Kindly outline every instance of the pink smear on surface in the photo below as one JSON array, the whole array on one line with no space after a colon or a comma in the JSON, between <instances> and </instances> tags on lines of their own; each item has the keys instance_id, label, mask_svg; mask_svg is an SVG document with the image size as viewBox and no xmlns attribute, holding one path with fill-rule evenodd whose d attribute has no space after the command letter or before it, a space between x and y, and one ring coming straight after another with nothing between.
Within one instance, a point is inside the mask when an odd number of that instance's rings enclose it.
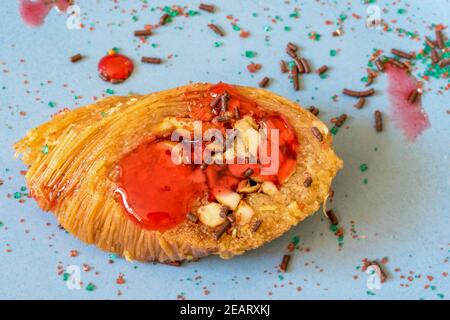
<instances>
[{"instance_id":1,"label":"pink smear on surface","mask_svg":"<svg viewBox=\"0 0 450 320\"><path fill-rule=\"evenodd\" d=\"M32 27L39 27L44 23L45 19L53 7L56 7L59 11L65 12L72 2L69 0L58 0L54 1L48 0L20 0L20 6L19 10L22 18L26 24Z\"/></svg>"},{"instance_id":2,"label":"pink smear on surface","mask_svg":"<svg viewBox=\"0 0 450 320\"><path fill-rule=\"evenodd\" d=\"M419 83L414 77L409 74L407 70L401 69L387 63L386 68L386 73L388 76L389 82L388 93L391 104L390 115L395 126L401 129L408 141L415 142L420 134L426 129L430 128L430 123L427 115L422 108L421 98L417 99L416 103L412 104L408 102L408 98L412 91L419 88Z\"/></svg>"}]
</instances>

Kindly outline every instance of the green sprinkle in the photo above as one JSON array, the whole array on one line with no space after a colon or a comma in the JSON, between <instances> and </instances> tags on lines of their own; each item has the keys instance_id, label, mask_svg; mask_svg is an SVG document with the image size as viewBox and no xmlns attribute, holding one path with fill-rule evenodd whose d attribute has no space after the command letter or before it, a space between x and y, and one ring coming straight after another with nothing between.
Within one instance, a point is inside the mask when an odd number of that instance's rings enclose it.
<instances>
[{"instance_id":1,"label":"green sprinkle","mask_svg":"<svg viewBox=\"0 0 450 320\"><path fill-rule=\"evenodd\" d=\"M19 199L24 195L20 192L16 192L15 191L14 196L15 199Z\"/></svg>"},{"instance_id":2,"label":"green sprinkle","mask_svg":"<svg viewBox=\"0 0 450 320\"><path fill-rule=\"evenodd\" d=\"M106 88L106 93L110 94L114 94L114 90L109 88L107 90Z\"/></svg>"},{"instance_id":3,"label":"green sprinkle","mask_svg":"<svg viewBox=\"0 0 450 320\"><path fill-rule=\"evenodd\" d=\"M49 148L47 144L45 145L41 148L41 152L44 154L48 154L49 150Z\"/></svg>"},{"instance_id":4,"label":"green sprinkle","mask_svg":"<svg viewBox=\"0 0 450 320\"><path fill-rule=\"evenodd\" d=\"M367 171L368 169L368 168L367 164L363 163L365 164L361 164L360 167L360 171L363 172Z\"/></svg>"},{"instance_id":5,"label":"green sprinkle","mask_svg":"<svg viewBox=\"0 0 450 320\"><path fill-rule=\"evenodd\" d=\"M292 240L292 242L294 245L298 245L300 241L300 240L299 236L294 236Z\"/></svg>"},{"instance_id":6,"label":"green sprinkle","mask_svg":"<svg viewBox=\"0 0 450 320\"><path fill-rule=\"evenodd\" d=\"M139 21L138 20L138 18L135 14L133 17L132 15L132 20L135 22Z\"/></svg>"},{"instance_id":7,"label":"green sprinkle","mask_svg":"<svg viewBox=\"0 0 450 320\"><path fill-rule=\"evenodd\" d=\"M23 192L24 192L28 189L24 186L23 186L19 189Z\"/></svg>"},{"instance_id":8,"label":"green sprinkle","mask_svg":"<svg viewBox=\"0 0 450 320\"><path fill-rule=\"evenodd\" d=\"M96 288L94 284L90 283L86 286L86 290L89 291L94 291Z\"/></svg>"},{"instance_id":9,"label":"green sprinkle","mask_svg":"<svg viewBox=\"0 0 450 320\"><path fill-rule=\"evenodd\" d=\"M398 14L402 14L406 13L406 9L402 8L398 9L397 12Z\"/></svg>"},{"instance_id":10,"label":"green sprinkle","mask_svg":"<svg viewBox=\"0 0 450 320\"><path fill-rule=\"evenodd\" d=\"M107 115L108 114L104 111L102 111L101 114L102 118L105 118Z\"/></svg>"},{"instance_id":11,"label":"green sprinkle","mask_svg":"<svg viewBox=\"0 0 450 320\"><path fill-rule=\"evenodd\" d=\"M366 186L368 184L368 180L366 177L363 181L363 182Z\"/></svg>"},{"instance_id":12,"label":"green sprinkle","mask_svg":"<svg viewBox=\"0 0 450 320\"><path fill-rule=\"evenodd\" d=\"M267 32L271 31L271 27L269 26L265 26L264 29L265 32Z\"/></svg>"},{"instance_id":13,"label":"green sprinkle","mask_svg":"<svg viewBox=\"0 0 450 320\"><path fill-rule=\"evenodd\" d=\"M440 299L444 299L445 295L441 293L438 293L437 295Z\"/></svg>"},{"instance_id":14,"label":"green sprinkle","mask_svg":"<svg viewBox=\"0 0 450 320\"><path fill-rule=\"evenodd\" d=\"M241 29L239 26L234 24L233 26L233 30L236 31L240 31Z\"/></svg>"},{"instance_id":15,"label":"green sprinkle","mask_svg":"<svg viewBox=\"0 0 450 320\"><path fill-rule=\"evenodd\" d=\"M245 53L245 56L248 58L254 58L256 56L256 52L249 50L248 49Z\"/></svg>"},{"instance_id":16,"label":"green sprinkle","mask_svg":"<svg viewBox=\"0 0 450 320\"><path fill-rule=\"evenodd\" d=\"M152 48L156 48L159 46L155 43L152 43L151 46Z\"/></svg>"},{"instance_id":17,"label":"green sprinkle","mask_svg":"<svg viewBox=\"0 0 450 320\"><path fill-rule=\"evenodd\" d=\"M335 126L331 129L330 130L330 131L332 135L336 135L339 129L337 129L339 128Z\"/></svg>"},{"instance_id":18,"label":"green sprinkle","mask_svg":"<svg viewBox=\"0 0 450 320\"><path fill-rule=\"evenodd\" d=\"M189 16L195 16L199 14L199 12L194 10L189 10L188 13Z\"/></svg>"},{"instance_id":19,"label":"green sprinkle","mask_svg":"<svg viewBox=\"0 0 450 320\"><path fill-rule=\"evenodd\" d=\"M214 44L215 47L220 47L224 44L222 42L218 41L217 40Z\"/></svg>"},{"instance_id":20,"label":"green sprinkle","mask_svg":"<svg viewBox=\"0 0 450 320\"><path fill-rule=\"evenodd\" d=\"M291 27L289 26L285 26L284 29L286 31L291 31Z\"/></svg>"},{"instance_id":21,"label":"green sprinkle","mask_svg":"<svg viewBox=\"0 0 450 320\"><path fill-rule=\"evenodd\" d=\"M333 49L331 50L330 51L330 55L331 57L335 57L337 55L337 51Z\"/></svg>"},{"instance_id":22,"label":"green sprinkle","mask_svg":"<svg viewBox=\"0 0 450 320\"><path fill-rule=\"evenodd\" d=\"M63 273L63 281L68 281L70 277L70 274L68 273Z\"/></svg>"},{"instance_id":23,"label":"green sprinkle","mask_svg":"<svg viewBox=\"0 0 450 320\"><path fill-rule=\"evenodd\" d=\"M51 100L48 104L49 107L54 108L56 105L56 103L52 101Z\"/></svg>"},{"instance_id":24,"label":"green sprinkle","mask_svg":"<svg viewBox=\"0 0 450 320\"><path fill-rule=\"evenodd\" d=\"M0 227L3 227L4 225L4 224L1 220L0 222Z\"/></svg>"}]
</instances>

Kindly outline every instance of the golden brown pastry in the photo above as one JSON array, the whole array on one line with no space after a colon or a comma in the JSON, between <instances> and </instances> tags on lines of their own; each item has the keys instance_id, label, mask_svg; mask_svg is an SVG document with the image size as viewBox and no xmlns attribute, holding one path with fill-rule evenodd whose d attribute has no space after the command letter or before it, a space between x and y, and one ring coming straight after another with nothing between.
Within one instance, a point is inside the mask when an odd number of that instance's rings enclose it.
<instances>
[{"instance_id":1,"label":"golden brown pastry","mask_svg":"<svg viewBox=\"0 0 450 320\"><path fill-rule=\"evenodd\" d=\"M122 255L131 260L169 262L200 258L212 254L227 258L258 247L278 237L295 225L318 210L327 197L333 178L343 165L332 149L332 138L326 126L312 114L290 101L263 89L227 85L195 84L142 96L112 97L84 107L56 115L52 120L30 131L26 137L15 145L15 150L29 167L26 178L31 194L43 210L52 211L66 230L86 243L93 244L104 250ZM207 132L236 133L228 142L236 143L227 148L216 138L204 139ZM264 142L274 148L262 155L260 148ZM186 138L184 142L172 141L175 134ZM205 153L217 162L206 164ZM199 123L203 126L198 136L194 134ZM194 151L185 155L186 150Z\"/></svg>"}]
</instances>

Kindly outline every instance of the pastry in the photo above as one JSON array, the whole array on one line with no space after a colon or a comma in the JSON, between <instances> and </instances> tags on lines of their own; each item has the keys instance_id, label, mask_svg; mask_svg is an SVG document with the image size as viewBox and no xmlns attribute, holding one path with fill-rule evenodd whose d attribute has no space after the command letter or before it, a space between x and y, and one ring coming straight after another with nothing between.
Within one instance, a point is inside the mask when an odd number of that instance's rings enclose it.
<instances>
[{"instance_id":1,"label":"pastry","mask_svg":"<svg viewBox=\"0 0 450 320\"><path fill-rule=\"evenodd\" d=\"M78 238L103 250L123 255L130 260L168 262L196 259L212 254L228 258L259 247L281 235L318 210L328 195L332 180L343 164L332 149L332 138L326 126L314 115L292 102L266 90L218 83L220 84L194 84L148 95L136 95L124 97L110 97L90 105L58 114L49 121L30 131L27 136L15 145L15 150L29 168L25 176L31 195L42 209L53 212L61 226Z\"/></svg>"}]
</instances>

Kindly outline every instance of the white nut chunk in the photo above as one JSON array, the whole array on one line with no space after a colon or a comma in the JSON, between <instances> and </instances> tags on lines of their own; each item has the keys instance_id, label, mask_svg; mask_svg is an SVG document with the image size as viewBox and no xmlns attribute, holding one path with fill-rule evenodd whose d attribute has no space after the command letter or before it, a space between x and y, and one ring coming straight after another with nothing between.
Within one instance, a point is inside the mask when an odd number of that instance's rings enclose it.
<instances>
[{"instance_id":1,"label":"white nut chunk","mask_svg":"<svg viewBox=\"0 0 450 320\"><path fill-rule=\"evenodd\" d=\"M210 203L206 205L199 208L198 211L199 219L201 222L209 227L216 227L220 225L225 222L226 218L225 216L221 215L222 210L222 206L220 204L216 203Z\"/></svg>"},{"instance_id":2,"label":"white nut chunk","mask_svg":"<svg viewBox=\"0 0 450 320\"><path fill-rule=\"evenodd\" d=\"M266 194L272 196L276 193L278 192L278 190L275 184L269 181L265 181L267 182L262 183L261 187L261 191Z\"/></svg>"},{"instance_id":3,"label":"white nut chunk","mask_svg":"<svg viewBox=\"0 0 450 320\"><path fill-rule=\"evenodd\" d=\"M252 208L245 201L241 201L236 211L236 219L238 224L240 225L244 225L248 224L251 220L254 214L254 212Z\"/></svg>"},{"instance_id":4,"label":"white nut chunk","mask_svg":"<svg viewBox=\"0 0 450 320\"><path fill-rule=\"evenodd\" d=\"M223 205L227 206L229 208L234 211L238 206L241 199L241 197L238 193L230 191L225 191L227 192L222 192L217 195L216 196L217 201Z\"/></svg>"}]
</instances>

